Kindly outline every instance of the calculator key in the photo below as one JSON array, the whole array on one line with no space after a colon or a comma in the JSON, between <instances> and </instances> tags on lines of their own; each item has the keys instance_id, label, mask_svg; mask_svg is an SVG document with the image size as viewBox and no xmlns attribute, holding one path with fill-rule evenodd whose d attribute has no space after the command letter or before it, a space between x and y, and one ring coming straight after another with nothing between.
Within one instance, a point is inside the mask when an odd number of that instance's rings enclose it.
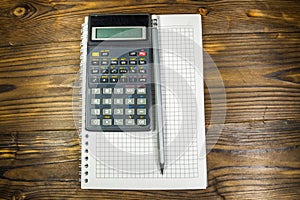
<instances>
[{"instance_id":1,"label":"calculator key","mask_svg":"<svg viewBox=\"0 0 300 200\"><path fill-rule=\"evenodd\" d=\"M138 72L137 71L135 68L131 68L130 70L129 68L129 73L133 74Z\"/></svg>"},{"instance_id":2,"label":"calculator key","mask_svg":"<svg viewBox=\"0 0 300 200\"><path fill-rule=\"evenodd\" d=\"M138 62L134 60L130 60L129 63L131 65L136 65L137 63Z\"/></svg>"},{"instance_id":3,"label":"calculator key","mask_svg":"<svg viewBox=\"0 0 300 200\"><path fill-rule=\"evenodd\" d=\"M102 60L101 63L101 65L108 65L108 61L106 60Z\"/></svg>"},{"instance_id":4,"label":"calculator key","mask_svg":"<svg viewBox=\"0 0 300 200\"><path fill-rule=\"evenodd\" d=\"M138 51L138 56L139 56L143 57L147 55L148 54L144 51L140 51L139 53Z\"/></svg>"},{"instance_id":5,"label":"calculator key","mask_svg":"<svg viewBox=\"0 0 300 200\"><path fill-rule=\"evenodd\" d=\"M122 77L118 80L122 83L126 83L127 82L127 78L126 77Z\"/></svg>"},{"instance_id":6,"label":"calculator key","mask_svg":"<svg viewBox=\"0 0 300 200\"><path fill-rule=\"evenodd\" d=\"M134 115L135 111L134 109L125 109L125 115Z\"/></svg>"},{"instance_id":7,"label":"calculator key","mask_svg":"<svg viewBox=\"0 0 300 200\"><path fill-rule=\"evenodd\" d=\"M136 56L137 54L137 52L129 52L129 55L132 56Z\"/></svg>"},{"instance_id":8,"label":"calculator key","mask_svg":"<svg viewBox=\"0 0 300 200\"><path fill-rule=\"evenodd\" d=\"M99 61L95 61L97 60L91 62L93 66L94 65L99 65Z\"/></svg>"},{"instance_id":9,"label":"calculator key","mask_svg":"<svg viewBox=\"0 0 300 200\"><path fill-rule=\"evenodd\" d=\"M127 65L127 61L125 60L121 60L120 63L120 65Z\"/></svg>"},{"instance_id":10,"label":"calculator key","mask_svg":"<svg viewBox=\"0 0 300 200\"><path fill-rule=\"evenodd\" d=\"M114 94L123 94L123 88L114 88Z\"/></svg>"},{"instance_id":11,"label":"calculator key","mask_svg":"<svg viewBox=\"0 0 300 200\"><path fill-rule=\"evenodd\" d=\"M144 65L148 63L144 60L140 60L139 63L139 65Z\"/></svg>"},{"instance_id":12,"label":"calculator key","mask_svg":"<svg viewBox=\"0 0 300 200\"><path fill-rule=\"evenodd\" d=\"M139 82L147 82L147 78L146 78L142 77L144 78L139 78Z\"/></svg>"},{"instance_id":13,"label":"calculator key","mask_svg":"<svg viewBox=\"0 0 300 200\"><path fill-rule=\"evenodd\" d=\"M146 109L137 109L137 115L146 115Z\"/></svg>"},{"instance_id":14,"label":"calculator key","mask_svg":"<svg viewBox=\"0 0 300 200\"><path fill-rule=\"evenodd\" d=\"M137 88L137 94L146 94L146 88Z\"/></svg>"},{"instance_id":15,"label":"calculator key","mask_svg":"<svg viewBox=\"0 0 300 200\"><path fill-rule=\"evenodd\" d=\"M119 108L115 108L114 111L114 115L123 115L123 109Z\"/></svg>"},{"instance_id":16,"label":"calculator key","mask_svg":"<svg viewBox=\"0 0 300 200\"><path fill-rule=\"evenodd\" d=\"M92 68L91 70L91 74L98 74L99 72L99 68Z\"/></svg>"},{"instance_id":17,"label":"calculator key","mask_svg":"<svg viewBox=\"0 0 300 200\"><path fill-rule=\"evenodd\" d=\"M116 69L111 69L110 72L112 74L117 74L118 72L118 70Z\"/></svg>"},{"instance_id":18,"label":"calculator key","mask_svg":"<svg viewBox=\"0 0 300 200\"><path fill-rule=\"evenodd\" d=\"M137 102L138 105L142 105L146 104L146 98L139 98L138 97Z\"/></svg>"},{"instance_id":19,"label":"calculator key","mask_svg":"<svg viewBox=\"0 0 300 200\"><path fill-rule=\"evenodd\" d=\"M103 94L112 94L112 88L103 88L103 92L102 90Z\"/></svg>"},{"instance_id":20,"label":"calculator key","mask_svg":"<svg viewBox=\"0 0 300 200\"><path fill-rule=\"evenodd\" d=\"M139 69L139 73L144 74L146 74L147 70L146 72L146 69Z\"/></svg>"},{"instance_id":21,"label":"calculator key","mask_svg":"<svg viewBox=\"0 0 300 200\"><path fill-rule=\"evenodd\" d=\"M141 126L145 126L146 124L146 119L137 119L137 125Z\"/></svg>"},{"instance_id":22,"label":"calculator key","mask_svg":"<svg viewBox=\"0 0 300 200\"><path fill-rule=\"evenodd\" d=\"M104 99L103 98L102 103L107 105L112 104L112 99Z\"/></svg>"},{"instance_id":23,"label":"calculator key","mask_svg":"<svg viewBox=\"0 0 300 200\"><path fill-rule=\"evenodd\" d=\"M112 109L103 109L102 112L103 115L111 115L112 113Z\"/></svg>"},{"instance_id":24,"label":"calculator key","mask_svg":"<svg viewBox=\"0 0 300 200\"><path fill-rule=\"evenodd\" d=\"M119 125L117 126L123 125L123 119L114 119L114 125Z\"/></svg>"},{"instance_id":25,"label":"calculator key","mask_svg":"<svg viewBox=\"0 0 300 200\"><path fill-rule=\"evenodd\" d=\"M91 104L100 104L100 99L91 99Z\"/></svg>"},{"instance_id":26,"label":"calculator key","mask_svg":"<svg viewBox=\"0 0 300 200\"><path fill-rule=\"evenodd\" d=\"M126 119L125 124L126 125L135 125L134 119Z\"/></svg>"},{"instance_id":27,"label":"calculator key","mask_svg":"<svg viewBox=\"0 0 300 200\"><path fill-rule=\"evenodd\" d=\"M101 69L101 73L104 74L108 74L109 72L109 70L107 69Z\"/></svg>"},{"instance_id":28,"label":"calculator key","mask_svg":"<svg viewBox=\"0 0 300 200\"><path fill-rule=\"evenodd\" d=\"M103 119L102 121L102 125L107 126L113 125L112 124L112 120L110 119Z\"/></svg>"},{"instance_id":29,"label":"calculator key","mask_svg":"<svg viewBox=\"0 0 300 200\"><path fill-rule=\"evenodd\" d=\"M92 52L92 57L99 57L100 53L99 55L99 52Z\"/></svg>"},{"instance_id":30,"label":"calculator key","mask_svg":"<svg viewBox=\"0 0 300 200\"><path fill-rule=\"evenodd\" d=\"M100 115L100 109L91 109L91 115Z\"/></svg>"},{"instance_id":31,"label":"calculator key","mask_svg":"<svg viewBox=\"0 0 300 200\"><path fill-rule=\"evenodd\" d=\"M100 125L100 119L91 119L91 125Z\"/></svg>"},{"instance_id":32,"label":"calculator key","mask_svg":"<svg viewBox=\"0 0 300 200\"><path fill-rule=\"evenodd\" d=\"M123 99L121 98L115 98L114 100L114 104L117 105L122 105L123 103Z\"/></svg>"},{"instance_id":33,"label":"calculator key","mask_svg":"<svg viewBox=\"0 0 300 200\"><path fill-rule=\"evenodd\" d=\"M113 65L118 65L118 61L116 60L111 60L110 64Z\"/></svg>"},{"instance_id":34,"label":"calculator key","mask_svg":"<svg viewBox=\"0 0 300 200\"><path fill-rule=\"evenodd\" d=\"M135 103L135 99L133 98L126 98L125 100L125 104L128 105L134 104Z\"/></svg>"},{"instance_id":35,"label":"calculator key","mask_svg":"<svg viewBox=\"0 0 300 200\"><path fill-rule=\"evenodd\" d=\"M110 82L113 83L117 83L118 82L118 78L116 77L117 78L113 77L111 79L110 77Z\"/></svg>"},{"instance_id":36,"label":"calculator key","mask_svg":"<svg viewBox=\"0 0 300 200\"><path fill-rule=\"evenodd\" d=\"M138 80L136 78L132 77L130 77L129 80L129 82L136 82Z\"/></svg>"},{"instance_id":37,"label":"calculator key","mask_svg":"<svg viewBox=\"0 0 300 200\"><path fill-rule=\"evenodd\" d=\"M92 88L91 92L92 90L92 94L100 94L100 88Z\"/></svg>"},{"instance_id":38,"label":"calculator key","mask_svg":"<svg viewBox=\"0 0 300 200\"><path fill-rule=\"evenodd\" d=\"M122 74L127 73L129 71L126 69L119 69L119 73Z\"/></svg>"},{"instance_id":39,"label":"calculator key","mask_svg":"<svg viewBox=\"0 0 300 200\"><path fill-rule=\"evenodd\" d=\"M101 52L101 56L109 56L109 52Z\"/></svg>"},{"instance_id":40,"label":"calculator key","mask_svg":"<svg viewBox=\"0 0 300 200\"><path fill-rule=\"evenodd\" d=\"M108 78L106 77L101 77L100 82L103 83L107 83L108 82Z\"/></svg>"},{"instance_id":41,"label":"calculator key","mask_svg":"<svg viewBox=\"0 0 300 200\"><path fill-rule=\"evenodd\" d=\"M99 78L95 77L96 78L91 78L91 83L99 83Z\"/></svg>"},{"instance_id":42,"label":"calculator key","mask_svg":"<svg viewBox=\"0 0 300 200\"><path fill-rule=\"evenodd\" d=\"M134 94L135 92L135 88L125 88L125 93L128 94Z\"/></svg>"}]
</instances>

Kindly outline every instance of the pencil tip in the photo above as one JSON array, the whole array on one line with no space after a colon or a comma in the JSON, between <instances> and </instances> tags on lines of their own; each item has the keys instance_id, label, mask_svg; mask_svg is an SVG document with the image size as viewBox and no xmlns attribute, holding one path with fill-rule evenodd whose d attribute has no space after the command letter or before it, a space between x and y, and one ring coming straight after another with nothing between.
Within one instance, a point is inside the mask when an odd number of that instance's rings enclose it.
<instances>
[{"instance_id":1,"label":"pencil tip","mask_svg":"<svg viewBox=\"0 0 300 200\"><path fill-rule=\"evenodd\" d=\"M164 169L162 167L161 169L161 173L163 176L163 173Z\"/></svg>"}]
</instances>

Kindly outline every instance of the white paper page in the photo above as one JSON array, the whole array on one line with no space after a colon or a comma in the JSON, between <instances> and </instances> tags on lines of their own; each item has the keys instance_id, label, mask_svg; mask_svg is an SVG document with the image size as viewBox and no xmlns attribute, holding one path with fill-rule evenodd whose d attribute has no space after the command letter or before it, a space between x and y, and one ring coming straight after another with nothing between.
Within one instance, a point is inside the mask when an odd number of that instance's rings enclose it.
<instances>
[{"instance_id":1,"label":"white paper page","mask_svg":"<svg viewBox=\"0 0 300 200\"><path fill-rule=\"evenodd\" d=\"M157 132L90 132L85 129L85 123L82 123L82 153L81 176L81 187L84 189L125 189L129 190L144 189L197 189L206 188L207 184L206 171L205 141L203 91L202 66L202 54L201 19L200 15L161 15L152 17L157 18L159 25L159 36L162 86L165 135L165 155L166 161L164 175L160 173L157 150ZM85 99L85 82L86 68L82 66L82 99ZM87 29L83 36L83 44L82 51L86 51L86 45L84 42L87 38ZM85 122L85 114L84 114L85 102L83 101L82 109L83 109L82 121Z\"/></svg>"}]
</instances>

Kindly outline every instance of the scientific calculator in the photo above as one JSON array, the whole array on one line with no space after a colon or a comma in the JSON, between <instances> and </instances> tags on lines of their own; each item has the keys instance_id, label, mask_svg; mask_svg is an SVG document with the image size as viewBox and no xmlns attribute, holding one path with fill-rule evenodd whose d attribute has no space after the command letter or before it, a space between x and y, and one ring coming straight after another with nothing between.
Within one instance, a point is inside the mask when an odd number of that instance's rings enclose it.
<instances>
[{"instance_id":1,"label":"scientific calculator","mask_svg":"<svg viewBox=\"0 0 300 200\"><path fill-rule=\"evenodd\" d=\"M151 129L152 119L152 111L151 107L153 102L152 97L152 78L153 80L152 65L151 32L147 28L151 26L150 15L145 14L133 15L120 14L122 15L89 15L88 29L89 35L87 50L86 81L86 129L90 131L146 131Z\"/></svg>"}]
</instances>

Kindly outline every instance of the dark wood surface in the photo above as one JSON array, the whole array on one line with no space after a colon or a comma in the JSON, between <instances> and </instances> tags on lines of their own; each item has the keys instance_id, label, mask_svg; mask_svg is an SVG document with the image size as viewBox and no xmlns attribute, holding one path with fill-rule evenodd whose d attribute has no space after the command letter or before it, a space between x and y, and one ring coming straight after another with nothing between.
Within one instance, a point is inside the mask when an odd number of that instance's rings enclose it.
<instances>
[{"instance_id":1,"label":"dark wood surface","mask_svg":"<svg viewBox=\"0 0 300 200\"><path fill-rule=\"evenodd\" d=\"M300 13L300 2L296 0L292 1L264 0L245 0L241 1L227 0L198 1L186 0L143 0L107 1L91 0L87 1L71 0L66 1L58 0L1 0L0 6L0 199L176 199L300 199ZM78 180L80 150L79 141L72 115L72 86L76 78L79 67L80 28L84 17L90 13L200 13L203 17L203 42L205 50L210 54L217 66L224 82L227 99L227 114L222 133L217 143L207 156L208 166L208 186L207 190L151 191L129 191L81 190ZM222 126L216 122L210 122L211 114L211 94L218 99L218 88L210 85L210 90L205 89L206 111L206 128Z\"/></svg>"}]
</instances>

